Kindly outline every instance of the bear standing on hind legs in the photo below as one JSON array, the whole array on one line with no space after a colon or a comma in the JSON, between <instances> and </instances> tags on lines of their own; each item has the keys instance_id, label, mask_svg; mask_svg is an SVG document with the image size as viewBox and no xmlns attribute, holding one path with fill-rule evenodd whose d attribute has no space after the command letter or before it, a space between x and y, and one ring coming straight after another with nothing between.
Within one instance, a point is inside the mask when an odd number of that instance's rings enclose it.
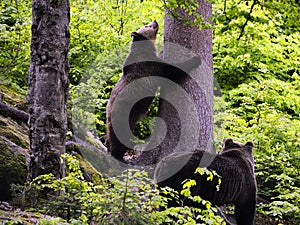
<instances>
[{"instance_id":1,"label":"bear standing on hind legs","mask_svg":"<svg viewBox=\"0 0 300 225\"><path fill-rule=\"evenodd\" d=\"M257 187L254 172L253 143L249 142L242 144L231 139L226 139L220 154L214 155L207 152L198 150L194 152L190 152L174 153L167 156L160 161L155 170L154 179L157 183L159 187L170 187L180 192L182 189L182 182L188 179L192 179L196 181L196 186L191 187L191 196L199 196L203 199L210 201L213 205L220 206L226 204L234 204L235 208L235 214L237 225L253 225L256 209L256 201ZM206 167L210 170L216 171L221 177L220 190L215 189L219 179L215 176L212 181L208 181L206 176L194 172L198 166ZM185 205L202 208L201 203L196 203L184 198L184 196L179 196ZM167 203L169 207L179 206L177 202L174 200ZM180 167L183 162L187 162Z\"/></svg>"},{"instance_id":2,"label":"bear standing on hind legs","mask_svg":"<svg viewBox=\"0 0 300 225\"><path fill-rule=\"evenodd\" d=\"M191 70L200 65L200 58L196 56L184 62L172 65L164 61L157 56L155 41L158 29L158 23L154 20L153 22L141 28L136 32L131 33L132 40L130 52L125 61L123 67L123 74L112 91L107 107L106 114L106 123L107 127L106 138L106 142L108 149L112 156L121 161L124 161L123 156L128 149L133 149L135 143L131 140L135 137L132 134L138 121L144 118L153 100L158 88L163 80L158 78L165 78L177 83L186 78Z\"/></svg>"}]
</instances>

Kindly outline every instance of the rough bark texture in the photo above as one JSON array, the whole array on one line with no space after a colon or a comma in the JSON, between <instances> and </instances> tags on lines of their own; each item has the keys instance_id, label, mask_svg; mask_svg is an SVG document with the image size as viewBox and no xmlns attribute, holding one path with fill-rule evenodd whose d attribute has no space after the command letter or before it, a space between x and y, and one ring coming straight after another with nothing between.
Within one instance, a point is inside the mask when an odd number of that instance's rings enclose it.
<instances>
[{"instance_id":1,"label":"rough bark texture","mask_svg":"<svg viewBox=\"0 0 300 225\"><path fill-rule=\"evenodd\" d=\"M28 180L31 180L41 174L52 173L55 177L60 178L64 176L64 167L60 159L60 155L65 152L65 139L67 127L67 112L66 105L68 89L68 71L69 67L68 60L68 48L70 36L68 26L70 18L70 8L68 0L32 0L32 29L31 52L31 62L29 70L29 92L28 96L29 110L29 121L30 153L31 160L30 164Z\"/></svg>"},{"instance_id":2,"label":"rough bark texture","mask_svg":"<svg viewBox=\"0 0 300 225\"><path fill-rule=\"evenodd\" d=\"M213 135L213 76L212 72L213 68L212 61L212 31L209 29L197 29L184 24L178 20L165 15L165 31L164 38L165 44L164 55L164 59L171 61L180 61L190 57L190 51L199 55L202 61L200 67L190 73L190 77L180 83L181 87L186 91L191 100L187 102L184 98L176 97L176 90L161 93L162 99L179 98L180 104L185 113L182 115L178 114L178 109L172 107L170 103L164 100L160 101L159 112L159 117L164 120L167 127L167 132L165 137L161 137L162 140L160 158L174 151L193 151L197 148L205 149L208 151L213 151L212 145ZM198 0L200 6L197 10L206 20L212 16L212 8L211 4L203 0ZM179 50L176 46L174 51L173 43L185 47L189 51ZM178 9L180 13L189 18L182 9ZM196 119L194 113L194 108L196 111Z\"/></svg>"}]
</instances>

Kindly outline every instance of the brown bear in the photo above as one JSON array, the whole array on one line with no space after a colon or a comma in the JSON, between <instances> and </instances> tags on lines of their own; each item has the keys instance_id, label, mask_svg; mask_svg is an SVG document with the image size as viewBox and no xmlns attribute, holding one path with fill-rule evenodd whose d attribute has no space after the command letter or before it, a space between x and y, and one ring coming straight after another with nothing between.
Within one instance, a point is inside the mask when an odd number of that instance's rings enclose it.
<instances>
[{"instance_id":1,"label":"brown bear","mask_svg":"<svg viewBox=\"0 0 300 225\"><path fill-rule=\"evenodd\" d=\"M235 142L231 139L226 139L220 154L214 155L207 152L198 150L194 152L173 153L163 158L156 167L154 175L154 179L157 183L159 187L170 187L180 192L184 181L188 179L192 179L196 181L196 186L191 187L191 196L199 196L203 199L208 200L214 205L219 206L226 204L235 204L235 214L237 225L253 225L256 208L256 202L257 186L254 172L253 145L252 141L245 144ZM205 167L218 173L221 178L221 183L218 191L215 185L218 185L218 177L215 175L212 181L208 181L206 175L202 175L194 172L198 166ZM202 205L180 196L184 205L192 206L202 208ZM169 207L178 206L178 202L174 200L167 203Z\"/></svg>"},{"instance_id":2,"label":"brown bear","mask_svg":"<svg viewBox=\"0 0 300 225\"><path fill-rule=\"evenodd\" d=\"M115 86L111 93L106 112L106 123L107 127L106 138L106 142L108 149L112 156L121 161L124 161L123 156L128 149L133 149L135 144L132 140L134 139L133 133L137 122L147 114L148 109L152 102L158 89L165 80L158 78L164 78L177 83L184 79L192 69L200 65L200 58L195 56L184 62L172 65L164 61L157 56L155 41L159 25L155 20L153 22L141 28L136 32L131 33L132 40L130 52L125 61L123 67L123 74Z\"/></svg>"}]
</instances>

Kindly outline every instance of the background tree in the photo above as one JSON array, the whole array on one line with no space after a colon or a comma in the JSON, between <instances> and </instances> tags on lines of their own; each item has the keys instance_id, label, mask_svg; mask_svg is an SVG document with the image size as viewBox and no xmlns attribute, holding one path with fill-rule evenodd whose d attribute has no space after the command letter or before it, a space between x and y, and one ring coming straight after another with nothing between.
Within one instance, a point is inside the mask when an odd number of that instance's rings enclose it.
<instances>
[{"instance_id":1,"label":"background tree","mask_svg":"<svg viewBox=\"0 0 300 225\"><path fill-rule=\"evenodd\" d=\"M64 168L60 158L61 154L65 152L65 139L67 127L67 111L66 106L68 86L68 71L69 67L68 60L68 48L70 36L68 26L70 19L70 9L68 0L53 1L45 0L32 0L32 29L31 52L31 61L29 71L29 88L28 101L29 105L30 153L31 157L28 180L30 180L42 174L52 173L56 178L60 178L64 176Z\"/></svg>"}]
</instances>

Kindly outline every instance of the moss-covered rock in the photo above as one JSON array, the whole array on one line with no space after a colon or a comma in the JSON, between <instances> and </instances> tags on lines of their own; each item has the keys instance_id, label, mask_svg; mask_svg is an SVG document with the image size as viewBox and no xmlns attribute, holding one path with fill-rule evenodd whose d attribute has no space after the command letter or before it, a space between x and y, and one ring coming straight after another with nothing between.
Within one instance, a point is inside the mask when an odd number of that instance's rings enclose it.
<instances>
[{"instance_id":1,"label":"moss-covered rock","mask_svg":"<svg viewBox=\"0 0 300 225\"><path fill-rule=\"evenodd\" d=\"M0 115L0 137L4 137L12 142L17 145L23 148L27 149L29 145L28 131L28 127L24 124L22 123L18 123L9 118L6 118Z\"/></svg>"},{"instance_id":2,"label":"moss-covered rock","mask_svg":"<svg viewBox=\"0 0 300 225\"><path fill-rule=\"evenodd\" d=\"M109 164L108 164L111 157L107 154L100 152L102 153L96 151L96 147L94 149L86 144L85 146L83 141L81 141L81 144L73 142L67 142L66 149L67 153L71 154L76 156L76 157L79 161L81 170L84 176L85 180L92 182L95 184L99 184L102 183L102 178L108 176L109 168L110 168Z\"/></svg>"},{"instance_id":3,"label":"moss-covered rock","mask_svg":"<svg viewBox=\"0 0 300 225\"><path fill-rule=\"evenodd\" d=\"M28 173L27 167L29 160L28 148L29 144L28 129L27 125L25 123L17 122L9 117L5 117L4 115L0 115L0 185L0 201L9 200L11 197L10 184L24 184ZM26 105L25 97L21 94L10 87L0 84L0 91L1 97L0 101L12 107L19 108L18 105Z\"/></svg>"},{"instance_id":4,"label":"moss-covered rock","mask_svg":"<svg viewBox=\"0 0 300 225\"><path fill-rule=\"evenodd\" d=\"M29 163L29 135L28 137L29 130L27 124L22 122L18 122L14 120L9 116L0 114L0 201L9 200L11 197L10 184L24 184L28 171L27 166ZM67 145L67 152L78 156L83 173L86 180L99 184L101 182L102 176L98 171L104 171L105 175L109 173L108 168L110 168L110 157L103 152L96 150L102 148L101 144L97 143L96 139L85 133L84 137L89 140L87 145L85 142L75 144ZM27 104L25 100L25 93L21 93L6 85L0 83L0 102L1 102L9 106L23 111L27 110Z\"/></svg>"},{"instance_id":5,"label":"moss-covered rock","mask_svg":"<svg viewBox=\"0 0 300 225\"><path fill-rule=\"evenodd\" d=\"M11 86L0 82L0 101L6 104L16 108L20 110L27 111L27 104L26 99L27 91L16 87L13 87Z\"/></svg>"},{"instance_id":6,"label":"moss-covered rock","mask_svg":"<svg viewBox=\"0 0 300 225\"><path fill-rule=\"evenodd\" d=\"M4 137L0 136L0 184L1 182L0 189L0 201L9 200L11 197L10 184L23 184L26 180L27 174L27 170L28 154L26 150L20 147Z\"/></svg>"}]
</instances>

